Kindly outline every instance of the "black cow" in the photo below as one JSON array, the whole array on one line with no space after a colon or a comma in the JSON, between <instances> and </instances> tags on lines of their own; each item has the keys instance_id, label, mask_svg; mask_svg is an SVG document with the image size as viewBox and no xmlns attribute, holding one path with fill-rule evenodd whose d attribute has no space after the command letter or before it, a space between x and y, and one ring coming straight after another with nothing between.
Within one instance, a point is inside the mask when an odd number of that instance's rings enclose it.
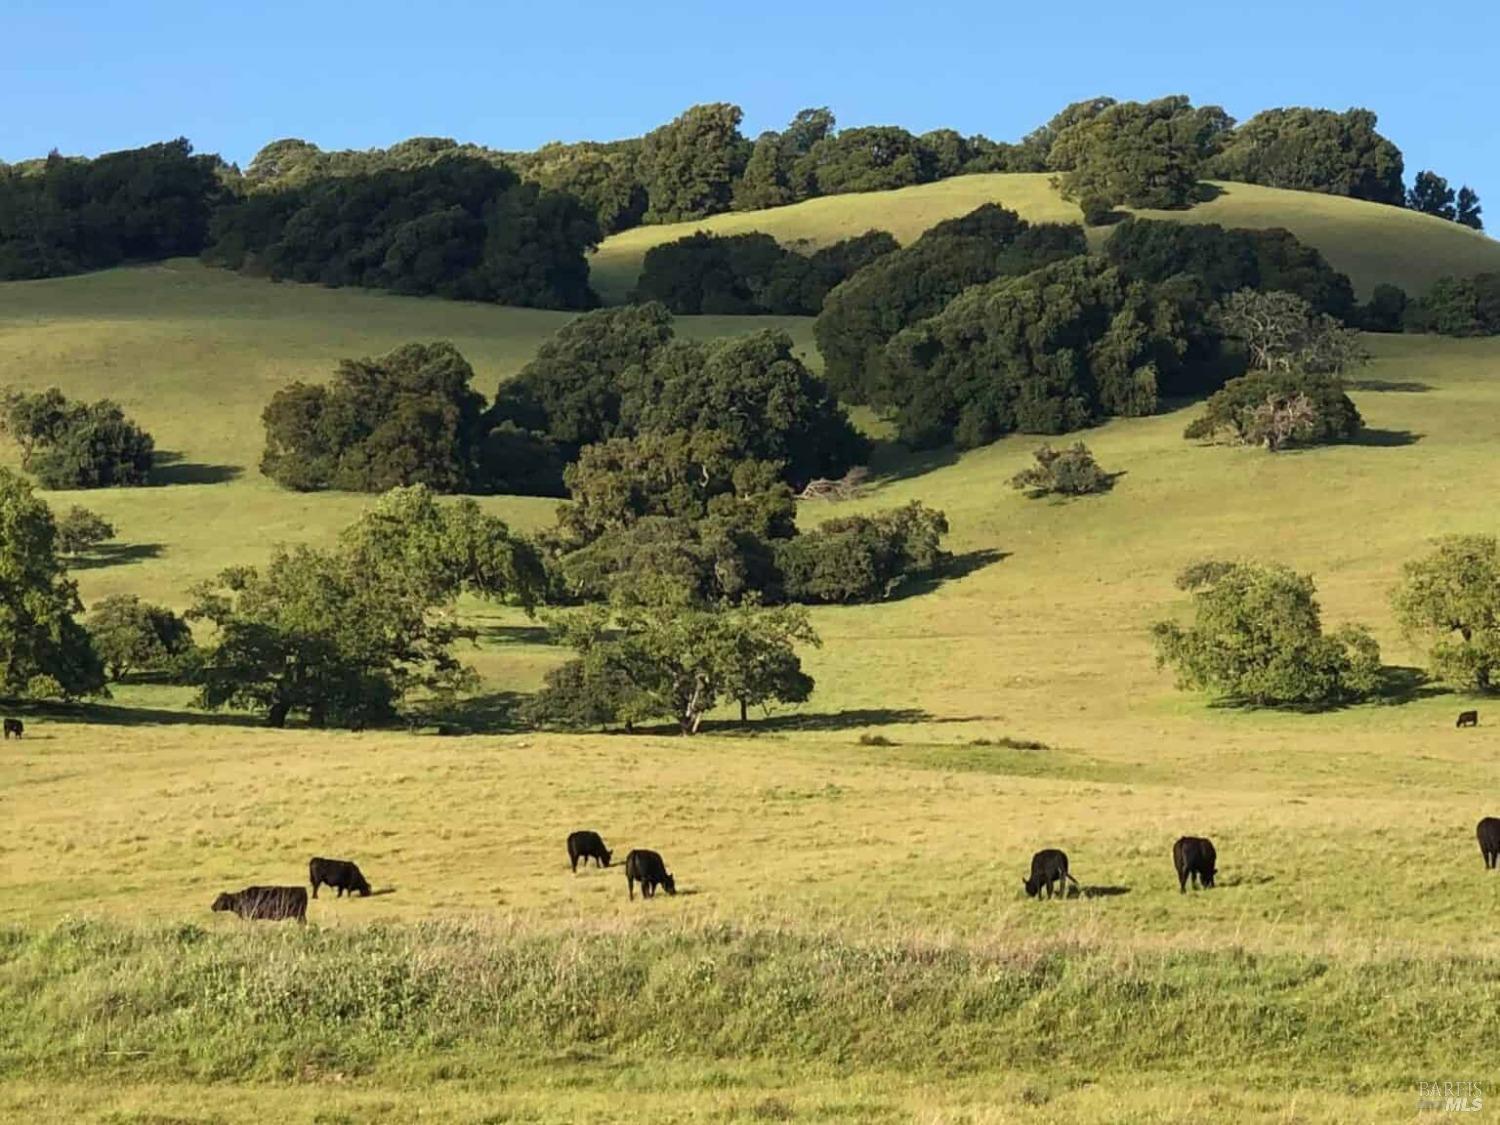
<instances>
[{"instance_id":1,"label":"black cow","mask_svg":"<svg viewBox=\"0 0 1500 1125\"><path fill-rule=\"evenodd\" d=\"M1173 861L1179 880L1180 893L1184 893L1189 881L1202 888L1213 888L1216 869L1216 851L1211 841L1205 838L1193 837L1182 837L1173 845Z\"/></svg>"},{"instance_id":2,"label":"black cow","mask_svg":"<svg viewBox=\"0 0 1500 1125\"><path fill-rule=\"evenodd\" d=\"M1492 817L1485 817L1478 822L1476 833L1486 869L1495 869L1500 863L1500 818Z\"/></svg>"},{"instance_id":3,"label":"black cow","mask_svg":"<svg viewBox=\"0 0 1500 1125\"><path fill-rule=\"evenodd\" d=\"M675 895L675 879L666 869L661 855L653 850L635 849L628 853L625 863L628 891L632 901L634 897L634 883L641 882L643 897L648 898L654 897L657 886L664 888L669 895Z\"/></svg>"},{"instance_id":4,"label":"black cow","mask_svg":"<svg viewBox=\"0 0 1500 1125\"><path fill-rule=\"evenodd\" d=\"M1477 727L1478 723L1478 714L1477 710L1468 710L1460 713L1457 719L1456 728L1471 727Z\"/></svg>"},{"instance_id":5,"label":"black cow","mask_svg":"<svg viewBox=\"0 0 1500 1125\"><path fill-rule=\"evenodd\" d=\"M242 919L280 920L294 919L305 925L308 897L306 889L299 886L252 886L238 892L227 892L219 894L212 906L213 911L232 911Z\"/></svg>"},{"instance_id":6,"label":"black cow","mask_svg":"<svg viewBox=\"0 0 1500 1125\"><path fill-rule=\"evenodd\" d=\"M586 830L571 832L567 839L567 848L572 870L576 873L578 863L581 858L586 866L588 859L593 858L599 867L609 867L611 860L611 852L604 844L603 840L597 832Z\"/></svg>"},{"instance_id":7,"label":"black cow","mask_svg":"<svg viewBox=\"0 0 1500 1125\"><path fill-rule=\"evenodd\" d=\"M1059 893L1066 897L1068 880L1077 886L1077 881L1068 872L1068 860L1064 852L1057 849L1045 849L1035 853L1032 859L1030 877L1022 880L1028 897L1037 897L1041 889L1045 884L1048 899L1053 897L1053 883L1059 884Z\"/></svg>"},{"instance_id":8,"label":"black cow","mask_svg":"<svg viewBox=\"0 0 1500 1125\"><path fill-rule=\"evenodd\" d=\"M21 720L12 718L5 718L3 721L3 737L7 740L14 736L19 739L23 737L24 729L24 724Z\"/></svg>"},{"instance_id":9,"label":"black cow","mask_svg":"<svg viewBox=\"0 0 1500 1125\"><path fill-rule=\"evenodd\" d=\"M337 888L337 897L342 897L346 891L351 895L356 891L364 898L371 894L371 887L354 862L314 857L309 861L309 877L313 890L313 898L317 898L320 884Z\"/></svg>"}]
</instances>

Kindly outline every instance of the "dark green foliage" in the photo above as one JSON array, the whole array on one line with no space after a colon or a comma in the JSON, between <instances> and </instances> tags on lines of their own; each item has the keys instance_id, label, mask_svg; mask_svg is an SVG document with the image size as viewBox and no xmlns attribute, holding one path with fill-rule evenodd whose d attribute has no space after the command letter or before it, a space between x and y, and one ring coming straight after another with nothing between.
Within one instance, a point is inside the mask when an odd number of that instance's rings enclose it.
<instances>
[{"instance_id":1,"label":"dark green foliage","mask_svg":"<svg viewBox=\"0 0 1500 1125\"><path fill-rule=\"evenodd\" d=\"M605 600L617 605L706 605L736 603L755 593L774 603L783 600L772 544L754 530L723 514L701 519L676 516L649 515L605 532L592 542L559 558L556 567L563 593L570 599Z\"/></svg>"},{"instance_id":2,"label":"dark green foliage","mask_svg":"<svg viewBox=\"0 0 1500 1125\"><path fill-rule=\"evenodd\" d=\"M816 477L836 477L867 458L869 442L856 432L826 386L793 354L791 339L783 332L769 330L702 343L675 341L655 351L646 361L626 374L620 408L621 424L627 433L711 430L726 434L740 457L781 463L786 479L797 485Z\"/></svg>"},{"instance_id":3,"label":"dark green foliage","mask_svg":"<svg viewBox=\"0 0 1500 1125\"><path fill-rule=\"evenodd\" d=\"M1353 322L1361 329L1369 332L1396 333L1402 332L1410 300L1405 291L1395 285L1381 284L1375 287L1368 302L1356 310Z\"/></svg>"},{"instance_id":4,"label":"dark green foliage","mask_svg":"<svg viewBox=\"0 0 1500 1125\"><path fill-rule=\"evenodd\" d=\"M99 514L75 504L61 517L56 520L56 547L63 555L74 556L83 553L115 537L115 528Z\"/></svg>"},{"instance_id":5,"label":"dark green foliage","mask_svg":"<svg viewBox=\"0 0 1500 1125\"><path fill-rule=\"evenodd\" d=\"M1400 150L1376 131L1377 115L1366 109L1352 109L1342 113L1322 109L1288 108L1264 111L1239 126L1229 136L1220 153L1209 161L1205 174L1213 178L1346 196L1399 206L1404 205L1403 160Z\"/></svg>"},{"instance_id":6,"label":"dark green foliage","mask_svg":"<svg viewBox=\"0 0 1500 1125\"><path fill-rule=\"evenodd\" d=\"M608 143L548 144L534 152L512 156L509 160L524 179L535 182L547 190L573 195L596 215L600 231L607 235L639 225L647 208L647 188L640 178L639 164L642 142L633 139Z\"/></svg>"},{"instance_id":7,"label":"dark green foliage","mask_svg":"<svg viewBox=\"0 0 1500 1125\"><path fill-rule=\"evenodd\" d=\"M119 681L126 675L137 672L174 672L194 647L191 631L186 620L168 609L142 602L136 595L116 595L105 599L91 610L86 625L96 650L112 680Z\"/></svg>"},{"instance_id":8,"label":"dark green foliage","mask_svg":"<svg viewBox=\"0 0 1500 1125\"><path fill-rule=\"evenodd\" d=\"M593 215L573 196L521 182L511 170L471 156L445 156L431 163L308 180L304 185L254 193L216 214L207 259L227 267L266 273L275 278L337 286L358 286L530 307L587 308L598 303L589 287L586 254L601 236Z\"/></svg>"},{"instance_id":9,"label":"dark green foliage","mask_svg":"<svg viewBox=\"0 0 1500 1125\"><path fill-rule=\"evenodd\" d=\"M1464 186L1459 190L1456 206L1456 222L1475 230L1483 230L1482 209L1478 195L1470 187Z\"/></svg>"},{"instance_id":10,"label":"dark green foliage","mask_svg":"<svg viewBox=\"0 0 1500 1125\"><path fill-rule=\"evenodd\" d=\"M722 103L693 106L673 121L645 135L640 155L640 172L648 196L647 222L664 223L700 218L730 209L734 181L747 165L752 145L738 132L743 113L738 106Z\"/></svg>"},{"instance_id":11,"label":"dark green foliage","mask_svg":"<svg viewBox=\"0 0 1500 1125\"><path fill-rule=\"evenodd\" d=\"M1218 107L1193 107L1187 97L1178 95L1146 103L1114 103L1082 116L1051 134L1046 166L1060 172L1059 183L1065 198L1152 208L1181 208L1195 201L1202 162L1214 153L1233 121Z\"/></svg>"},{"instance_id":12,"label":"dark green foliage","mask_svg":"<svg viewBox=\"0 0 1500 1125\"><path fill-rule=\"evenodd\" d=\"M1413 302L1407 313L1406 326L1409 331L1428 332L1460 337L1500 335L1500 273L1483 273L1467 278L1444 277L1435 282L1420 302Z\"/></svg>"},{"instance_id":13,"label":"dark green foliage","mask_svg":"<svg viewBox=\"0 0 1500 1125\"><path fill-rule=\"evenodd\" d=\"M1108 258L1133 278L1156 283L1183 273L1197 276L1215 299L1240 289L1281 290L1294 293L1310 303L1317 310L1344 319L1353 307L1353 287L1347 276L1333 269L1316 249L1303 244L1287 230L1225 229L1216 224L1193 224L1131 218L1112 232L1104 247Z\"/></svg>"},{"instance_id":14,"label":"dark green foliage","mask_svg":"<svg viewBox=\"0 0 1500 1125\"><path fill-rule=\"evenodd\" d=\"M743 458L730 435L716 429L691 432L649 432L630 439L615 439L586 447L564 475L572 502L558 509L559 530L564 543L575 546L590 543L609 532L627 528L648 517L681 518L693 523L715 518L765 538L785 538L795 533L795 504L775 462Z\"/></svg>"},{"instance_id":15,"label":"dark green foliage","mask_svg":"<svg viewBox=\"0 0 1500 1125\"><path fill-rule=\"evenodd\" d=\"M1170 620L1157 623L1152 630L1160 664L1174 667L1180 688L1207 691L1232 701L1261 705L1327 707L1364 698L1378 689L1380 668L1378 645L1365 628L1347 626L1332 635L1324 634L1313 580L1281 566L1228 564L1200 575L1194 592L1195 622L1187 629Z\"/></svg>"},{"instance_id":16,"label":"dark green foliage","mask_svg":"<svg viewBox=\"0 0 1500 1125\"><path fill-rule=\"evenodd\" d=\"M795 164L795 177L815 185L815 194L822 195L891 189L929 181L936 177L928 152L917 138L903 128L891 126L871 126L844 130L821 140Z\"/></svg>"},{"instance_id":17,"label":"dark green foliage","mask_svg":"<svg viewBox=\"0 0 1500 1125\"><path fill-rule=\"evenodd\" d=\"M58 276L129 262L196 254L203 248L212 209L221 198L223 165L217 156L194 156L189 141L179 140L100 156L92 160L62 157L54 153L32 170L0 166L0 279L26 279Z\"/></svg>"},{"instance_id":18,"label":"dark green foliage","mask_svg":"<svg viewBox=\"0 0 1500 1125\"><path fill-rule=\"evenodd\" d=\"M49 509L20 476L0 468L0 622L0 695L73 698L103 691L103 667L86 631L75 618L82 609L75 582L69 579L55 552L55 523Z\"/></svg>"},{"instance_id":19,"label":"dark green foliage","mask_svg":"<svg viewBox=\"0 0 1500 1125\"><path fill-rule=\"evenodd\" d=\"M1446 179L1429 170L1417 173L1413 186L1406 194L1406 206L1413 210L1451 221L1456 220L1455 191L1448 184Z\"/></svg>"},{"instance_id":20,"label":"dark green foliage","mask_svg":"<svg viewBox=\"0 0 1500 1125\"><path fill-rule=\"evenodd\" d=\"M867 602L887 598L908 580L934 576L948 559L940 544L949 527L943 513L913 502L904 507L871 516L842 517L826 521L816 529L775 544L776 563L781 572L785 597L791 601L821 603Z\"/></svg>"},{"instance_id":21,"label":"dark green foliage","mask_svg":"<svg viewBox=\"0 0 1500 1125\"><path fill-rule=\"evenodd\" d=\"M577 659L549 677L546 688L525 709L533 723L580 726L672 719L686 736L697 732L705 715L722 699L739 702L742 720L749 706L806 701L814 683L802 670L795 647L821 643L800 607L765 609L749 603L738 607L702 609L668 605L623 608L613 616L603 611L587 611L559 624L559 637L578 652Z\"/></svg>"},{"instance_id":22,"label":"dark green foliage","mask_svg":"<svg viewBox=\"0 0 1500 1125\"><path fill-rule=\"evenodd\" d=\"M967 287L1009 274L1019 274L1087 250L1081 227L1028 224L1012 211L989 203L964 216L940 223L910 245L880 257L829 293L813 330L825 362L824 377L843 401L868 402L881 378L884 344L900 330L936 313Z\"/></svg>"},{"instance_id":23,"label":"dark green foliage","mask_svg":"<svg viewBox=\"0 0 1500 1125\"><path fill-rule=\"evenodd\" d=\"M576 456L577 448L620 434L620 386L624 371L640 365L672 338L671 316L663 305L654 303L595 311L571 321L542 344L537 354L515 378L499 386L491 416L498 423L510 422L525 432L543 433L563 447L568 457Z\"/></svg>"},{"instance_id":24,"label":"dark green foliage","mask_svg":"<svg viewBox=\"0 0 1500 1125\"><path fill-rule=\"evenodd\" d=\"M21 448L21 464L47 489L77 489L147 484L154 457L154 439L126 416L118 405L106 399L90 404L68 401L56 387L37 393L6 392L0 404L0 425Z\"/></svg>"},{"instance_id":25,"label":"dark green foliage","mask_svg":"<svg viewBox=\"0 0 1500 1125\"><path fill-rule=\"evenodd\" d=\"M1466 535L1441 538L1430 555L1404 564L1401 582L1391 594L1397 617L1407 634L1428 646L1430 667L1435 674L1460 688L1490 693L1500 686L1500 545L1494 536Z\"/></svg>"},{"instance_id":26,"label":"dark green foliage","mask_svg":"<svg viewBox=\"0 0 1500 1125\"><path fill-rule=\"evenodd\" d=\"M660 302L677 315L817 315L829 290L872 260L899 248L893 237L884 232L873 231L806 256L782 248L770 235L759 233L723 237L700 232L647 250L636 292L637 300Z\"/></svg>"},{"instance_id":27,"label":"dark green foliage","mask_svg":"<svg viewBox=\"0 0 1500 1125\"><path fill-rule=\"evenodd\" d=\"M1011 477L1012 486L1034 498L1051 495L1074 496L1106 492L1112 487L1114 477L1099 466L1085 443L1078 442L1065 449L1055 449L1049 444L1044 444L1034 452L1035 464Z\"/></svg>"},{"instance_id":28,"label":"dark green foliage","mask_svg":"<svg viewBox=\"0 0 1500 1125\"><path fill-rule=\"evenodd\" d=\"M1190 424L1183 435L1190 439L1212 439L1223 434L1237 444L1260 445L1272 452L1290 445L1313 445L1352 439L1364 425L1361 416L1335 377L1298 370L1256 371L1232 380L1208 399L1203 415Z\"/></svg>"},{"instance_id":29,"label":"dark green foliage","mask_svg":"<svg viewBox=\"0 0 1500 1125\"><path fill-rule=\"evenodd\" d=\"M1126 216L1114 210L1109 200L1102 195L1092 194L1079 199L1079 205L1082 212L1084 225L1088 227L1098 227L1111 225L1122 220Z\"/></svg>"},{"instance_id":30,"label":"dark green foliage","mask_svg":"<svg viewBox=\"0 0 1500 1125\"><path fill-rule=\"evenodd\" d=\"M781 135L774 132L766 132L757 138L741 177L734 185L732 204L735 211L761 210L782 206L795 201L798 196L791 183L790 170L791 162L785 158L785 143Z\"/></svg>"},{"instance_id":31,"label":"dark green foliage","mask_svg":"<svg viewBox=\"0 0 1500 1125\"><path fill-rule=\"evenodd\" d=\"M891 339L882 364L885 380L872 396L873 405L893 411L905 441L922 448L953 442L965 448L983 445L1011 431L1054 434L1075 430L1111 415L1139 416L1156 410L1159 395L1193 393L1217 384L1218 337L1201 294L1189 287L1155 286L1127 279L1118 269L1097 258L1078 256L1018 278L1004 278L966 290L938 314Z\"/></svg>"},{"instance_id":32,"label":"dark green foliage","mask_svg":"<svg viewBox=\"0 0 1500 1125\"><path fill-rule=\"evenodd\" d=\"M260 471L286 487L302 491L330 488L352 491L382 491L396 486L421 483L443 493L503 484L479 479L479 452L484 435L482 398L469 388L473 371L451 343L407 344L383 357L341 361L330 384L313 386L296 383L276 393L262 414L267 438Z\"/></svg>"}]
</instances>

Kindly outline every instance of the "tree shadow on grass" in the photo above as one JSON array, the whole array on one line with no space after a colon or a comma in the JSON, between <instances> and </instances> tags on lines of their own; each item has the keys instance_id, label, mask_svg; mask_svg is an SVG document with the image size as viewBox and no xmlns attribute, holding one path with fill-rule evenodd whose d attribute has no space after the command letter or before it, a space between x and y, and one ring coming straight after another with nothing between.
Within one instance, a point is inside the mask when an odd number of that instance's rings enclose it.
<instances>
[{"instance_id":1,"label":"tree shadow on grass","mask_svg":"<svg viewBox=\"0 0 1500 1125\"><path fill-rule=\"evenodd\" d=\"M1363 447L1384 448L1396 448L1414 445L1422 439L1425 435L1408 430L1398 430L1374 428L1364 428L1353 438L1346 440L1343 444Z\"/></svg>"},{"instance_id":2,"label":"tree shadow on grass","mask_svg":"<svg viewBox=\"0 0 1500 1125\"><path fill-rule=\"evenodd\" d=\"M869 463L870 476L868 481L871 486L881 486L916 477L957 463L961 455L959 450L951 445L929 450L913 450L898 441L887 439L876 442Z\"/></svg>"},{"instance_id":3,"label":"tree shadow on grass","mask_svg":"<svg viewBox=\"0 0 1500 1125\"><path fill-rule=\"evenodd\" d=\"M159 557L163 552L163 545L158 543L133 543L125 544L105 543L97 546L84 553L66 559L68 569L74 571L94 569L126 564Z\"/></svg>"},{"instance_id":4,"label":"tree shadow on grass","mask_svg":"<svg viewBox=\"0 0 1500 1125\"><path fill-rule=\"evenodd\" d=\"M554 643L552 631L545 625L480 625L474 630L476 639L489 644L516 644L549 645Z\"/></svg>"},{"instance_id":5,"label":"tree shadow on grass","mask_svg":"<svg viewBox=\"0 0 1500 1125\"><path fill-rule=\"evenodd\" d=\"M1009 557L1010 552L986 548L955 555L946 561L938 573L902 583L886 601L895 602L929 593L950 581L956 581Z\"/></svg>"},{"instance_id":6,"label":"tree shadow on grass","mask_svg":"<svg viewBox=\"0 0 1500 1125\"><path fill-rule=\"evenodd\" d=\"M1375 379L1345 380L1345 387L1351 390L1376 392L1421 393L1432 390L1430 385L1422 382Z\"/></svg>"},{"instance_id":7,"label":"tree shadow on grass","mask_svg":"<svg viewBox=\"0 0 1500 1125\"><path fill-rule=\"evenodd\" d=\"M443 735L514 733L530 729L518 720L517 709L526 696L518 692L496 691L462 698L447 704L429 709L415 722L409 725L409 729Z\"/></svg>"},{"instance_id":8,"label":"tree shadow on grass","mask_svg":"<svg viewBox=\"0 0 1500 1125\"><path fill-rule=\"evenodd\" d=\"M1363 704L1376 704L1398 706L1434 697L1452 694L1452 689L1432 681L1421 669L1404 666L1383 666L1378 674L1378 683L1371 695L1363 699L1326 703L1304 703L1270 704L1229 697L1212 700L1207 706L1212 710L1258 711L1306 715L1337 712Z\"/></svg>"},{"instance_id":9,"label":"tree shadow on grass","mask_svg":"<svg viewBox=\"0 0 1500 1125\"><path fill-rule=\"evenodd\" d=\"M160 486L221 484L235 480L243 474L243 467L234 465L196 463L186 461L181 453L170 451L157 451L154 456L150 476L151 484Z\"/></svg>"},{"instance_id":10,"label":"tree shadow on grass","mask_svg":"<svg viewBox=\"0 0 1500 1125\"><path fill-rule=\"evenodd\" d=\"M752 735L760 733L801 732L834 732L873 726L933 722L933 717L924 710L916 708L871 708L819 713L794 713L764 717L752 717L745 724L729 719L706 720L700 727L699 734L732 735ZM668 724L637 728L638 733L678 733L677 726Z\"/></svg>"},{"instance_id":11,"label":"tree shadow on grass","mask_svg":"<svg viewBox=\"0 0 1500 1125\"><path fill-rule=\"evenodd\" d=\"M182 711L149 707L128 707L105 702L86 702L68 703L44 701L17 701L4 704L9 713L24 715L46 724L76 725L85 724L128 726L168 725L173 726L214 726L252 728L266 728L266 723L262 717L241 713Z\"/></svg>"}]
</instances>

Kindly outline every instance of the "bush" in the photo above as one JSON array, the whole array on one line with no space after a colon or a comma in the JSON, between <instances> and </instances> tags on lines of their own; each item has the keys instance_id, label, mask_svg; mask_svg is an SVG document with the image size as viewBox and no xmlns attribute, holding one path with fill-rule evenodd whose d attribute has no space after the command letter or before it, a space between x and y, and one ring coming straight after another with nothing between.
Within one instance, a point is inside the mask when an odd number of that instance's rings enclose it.
<instances>
[{"instance_id":1,"label":"bush","mask_svg":"<svg viewBox=\"0 0 1500 1125\"><path fill-rule=\"evenodd\" d=\"M1194 108L1185 96L1173 96L1146 103L1111 103L1066 125L1053 136L1047 157L1048 167L1060 172L1059 185L1066 198L1153 208L1178 208L1188 206L1196 199L1201 164L1216 148L1220 138L1233 122L1219 107Z\"/></svg>"},{"instance_id":2,"label":"bush","mask_svg":"<svg viewBox=\"0 0 1500 1125\"><path fill-rule=\"evenodd\" d=\"M1314 445L1353 439L1362 427L1364 421L1336 378L1298 371L1258 371L1230 381L1207 400L1204 413L1185 429L1185 438L1212 440L1224 434L1235 444L1260 445L1273 452L1291 445Z\"/></svg>"},{"instance_id":3,"label":"bush","mask_svg":"<svg viewBox=\"0 0 1500 1125\"><path fill-rule=\"evenodd\" d=\"M1113 483L1113 475L1102 470L1085 444L1078 442L1064 450L1055 450L1048 444L1044 444L1034 452L1036 464L1016 474L1011 480L1012 487L1025 491L1034 498L1050 495L1074 496L1101 493L1109 490Z\"/></svg>"},{"instance_id":4,"label":"bush","mask_svg":"<svg viewBox=\"0 0 1500 1125\"><path fill-rule=\"evenodd\" d=\"M1393 606L1404 631L1427 644L1429 663L1433 673L1464 689L1490 693L1500 686L1500 545L1494 536L1468 535L1440 539L1431 555L1404 564L1401 582L1392 593Z\"/></svg>"},{"instance_id":5,"label":"bush","mask_svg":"<svg viewBox=\"0 0 1500 1125\"><path fill-rule=\"evenodd\" d=\"M154 439L126 416L118 405L106 399L89 404L68 401L56 387L43 392L28 394L7 391L1 406L0 425L16 441L22 452L22 467L32 473L44 487L54 490L146 485L154 460Z\"/></svg>"},{"instance_id":6,"label":"bush","mask_svg":"<svg viewBox=\"0 0 1500 1125\"><path fill-rule=\"evenodd\" d=\"M1356 311L1355 322L1358 328L1368 332L1398 333L1403 331L1410 301L1407 294L1399 287L1388 284L1380 284L1374 287L1370 300Z\"/></svg>"},{"instance_id":7,"label":"bush","mask_svg":"<svg viewBox=\"0 0 1500 1125\"><path fill-rule=\"evenodd\" d=\"M75 556L114 538L116 529L100 515L88 509L75 505L63 516L56 521L56 547L64 555Z\"/></svg>"},{"instance_id":8,"label":"bush","mask_svg":"<svg viewBox=\"0 0 1500 1125\"><path fill-rule=\"evenodd\" d=\"M1406 320L1407 330L1463 337L1500 335L1500 273L1482 273L1466 279L1444 277L1435 282L1424 297L1409 310Z\"/></svg>"},{"instance_id":9,"label":"bush","mask_svg":"<svg viewBox=\"0 0 1500 1125\"><path fill-rule=\"evenodd\" d=\"M1208 691L1230 700L1261 705L1326 707L1367 697L1378 688L1381 670L1378 645L1364 628L1347 626L1332 635L1324 635L1313 579L1280 566L1228 564L1203 574L1194 594L1194 623L1186 629L1171 620L1157 623L1152 630L1160 666L1169 664L1176 670L1179 688Z\"/></svg>"},{"instance_id":10,"label":"bush","mask_svg":"<svg viewBox=\"0 0 1500 1125\"><path fill-rule=\"evenodd\" d=\"M1080 429L1110 415L1139 416L1155 411L1160 395L1191 393L1218 385L1219 335L1202 295L1189 288L1134 283L1101 259L1078 256L1026 275L974 286L950 302L941 313L900 333L888 343L882 365L884 380L871 397L872 404L893 411L905 442L923 448L954 442L965 448L986 444L1011 431L1056 434Z\"/></svg>"}]
</instances>

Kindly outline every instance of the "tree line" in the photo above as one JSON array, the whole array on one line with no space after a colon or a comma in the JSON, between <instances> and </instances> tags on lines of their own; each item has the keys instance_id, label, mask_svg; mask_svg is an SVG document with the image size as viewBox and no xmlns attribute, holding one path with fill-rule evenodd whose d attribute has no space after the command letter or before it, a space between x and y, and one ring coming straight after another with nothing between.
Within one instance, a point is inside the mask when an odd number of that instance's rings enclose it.
<instances>
[{"instance_id":1,"label":"tree line","mask_svg":"<svg viewBox=\"0 0 1500 1125\"><path fill-rule=\"evenodd\" d=\"M740 132L743 111L728 102L698 105L638 139L547 145L533 152L507 152L443 138L414 138L382 150L327 152L294 137L266 144L243 172L212 154L195 154L186 138L83 160L57 154L0 168L0 280L52 277L131 262L203 253L219 264L297 280L544 307L587 308L593 303L583 256L604 235L641 224L691 220L731 210L755 210L843 192L885 190L980 172L1046 172L1092 221L1109 221L1114 206L1182 208L1198 200L1208 178L1335 194L1405 207L1480 229L1482 210L1477 193L1424 169L1407 188L1401 151L1380 133L1370 110L1270 109L1238 124L1221 109L1178 95L1141 103L1099 97L1072 104L1014 144L942 129L918 135L893 125L840 129L828 108L803 109L784 129L749 139Z\"/></svg>"}]
</instances>

